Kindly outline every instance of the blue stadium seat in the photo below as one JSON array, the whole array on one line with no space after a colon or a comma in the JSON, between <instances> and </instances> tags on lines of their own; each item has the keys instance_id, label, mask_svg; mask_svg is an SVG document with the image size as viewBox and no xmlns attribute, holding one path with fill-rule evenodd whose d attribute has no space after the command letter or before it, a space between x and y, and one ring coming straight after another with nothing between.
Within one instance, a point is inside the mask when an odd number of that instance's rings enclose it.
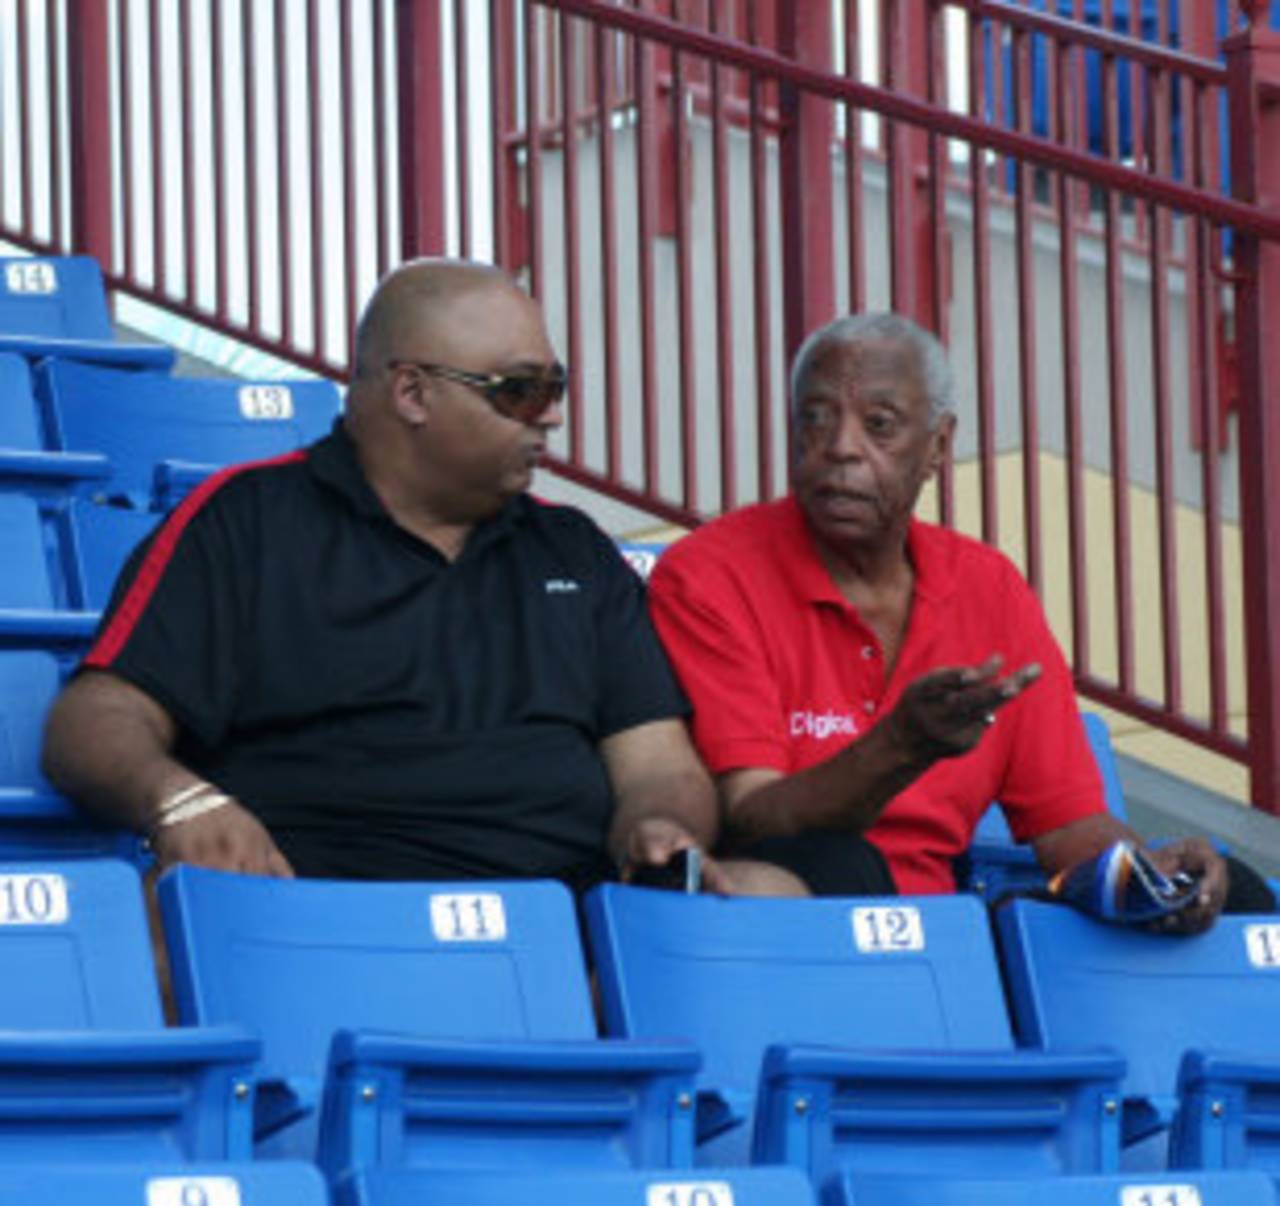
<instances>
[{"instance_id":1,"label":"blue stadium seat","mask_svg":"<svg viewBox=\"0 0 1280 1206\"><path fill-rule=\"evenodd\" d=\"M26 362L16 355L0 353L0 451L40 451L44 449L44 441L30 378L30 371Z\"/></svg>"},{"instance_id":2,"label":"blue stadium seat","mask_svg":"<svg viewBox=\"0 0 1280 1206\"><path fill-rule=\"evenodd\" d=\"M0 1180L0 1206L31 1206L42 1201L60 1206L329 1206L329 1196L323 1179L315 1167L293 1161L202 1163L190 1166L172 1163L136 1164L105 1164L72 1160L58 1164L5 1167Z\"/></svg>"},{"instance_id":3,"label":"blue stadium seat","mask_svg":"<svg viewBox=\"0 0 1280 1206\"><path fill-rule=\"evenodd\" d=\"M0 1163L95 1159L112 1161L244 1158L249 1152L252 1099L249 1072L261 1045L241 1029L166 1029L163 1025L140 880L134 868L114 860L8 863L0 867L0 973L6 988L0 996Z\"/></svg>"},{"instance_id":4,"label":"blue stadium seat","mask_svg":"<svg viewBox=\"0 0 1280 1206\"><path fill-rule=\"evenodd\" d=\"M108 604L119 572L134 549L149 536L163 519L153 512L109 505L91 500L75 500L70 504L69 513L77 577L82 589L84 601L88 608L100 611Z\"/></svg>"},{"instance_id":5,"label":"blue stadium seat","mask_svg":"<svg viewBox=\"0 0 1280 1206\"><path fill-rule=\"evenodd\" d=\"M1139 1177L1121 1175L1064 1177L1043 1179L945 1181L926 1175L903 1177L850 1175L832 1182L823 1197L823 1206L1276 1206L1276 1187L1264 1174L1247 1172L1183 1173Z\"/></svg>"},{"instance_id":6,"label":"blue stadium seat","mask_svg":"<svg viewBox=\"0 0 1280 1206\"><path fill-rule=\"evenodd\" d=\"M442 1172L420 1169L374 1169L338 1181L334 1188L334 1206L428 1206L432 1203L446 1203L450 1206L814 1206L815 1196L808 1180L797 1170L779 1167L700 1170L696 1176L669 1171L574 1171L540 1170L535 1173Z\"/></svg>"},{"instance_id":7,"label":"blue stadium seat","mask_svg":"<svg viewBox=\"0 0 1280 1206\"><path fill-rule=\"evenodd\" d=\"M53 654L40 651L0 650L0 860L113 856L134 857L138 844L132 834L97 825L51 788L38 769L44 718L60 684L59 668Z\"/></svg>"},{"instance_id":8,"label":"blue stadium seat","mask_svg":"<svg viewBox=\"0 0 1280 1206\"><path fill-rule=\"evenodd\" d=\"M993 804L983 816L958 873L958 883L991 903L1010 892L1035 890L1045 886L1046 878L1030 846L1015 842L998 804ZM1104 720L1096 714L1085 712L1081 716L1087 737L1102 779L1105 800L1110 813L1121 821L1127 821L1127 811L1108 729Z\"/></svg>"},{"instance_id":9,"label":"blue stadium seat","mask_svg":"<svg viewBox=\"0 0 1280 1206\"><path fill-rule=\"evenodd\" d=\"M125 496L137 507L150 507L156 468L167 461L199 462L217 466L268 458L294 451L327 433L341 409L337 387L325 380L254 384L239 381L164 377L158 374L125 374L84 364L49 361L36 370L35 387L47 404L52 437L62 451L104 454L112 466L108 492Z\"/></svg>"},{"instance_id":10,"label":"blue stadium seat","mask_svg":"<svg viewBox=\"0 0 1280 1206\"><path fill-rule=\"evenodd\" d=\"M268 1150L315 1155L331 1174L377 1163L497 1168L562 1163L658 1167L688 1164L692 1155L692 1086L698 1054L687 1046L601 1042L597 1037L572 900L565 888L550 882L445 884L352 883L239 876L182 866L161 877L159 891L180 1017L191 1023L248 1023L264 1038L262 1137L285 1126ZM312 1112L325 1079L328 1069L319 1140L294 1121Z\"/></svg>"},{"instance_id":11,"label":"blue stadium seat","mask_svg":"<svg viewBox=\"0 0 1280 1206\"><path fill-rule=\"evenodd\" d=\"M619 550L623 557L643 580L647 581L658 559L666 549L666 545L659 543L651 543L624 541L619 543Z\"/></svg>"},{"instance_id":12,"label":"blue stadium seat","mask_svg":"<svg viewBox=\"0 0 1280 1206\"><path fill-rule=\"evenodd\" d=\"M973 897L758 900L695 896L606 884L589 894L585 907L608 1031L624 1036L672 1036L696 1042L704 1056L702 1135L750 1118L755 1100L754 1159L806 1167L817 1186L838 1166L885 1169L929 1167L943 1173L1107 1171L1114 1167L1118 1134L1105 1106L1115 1099L1123 1062L1106 1052L1060 1058L1015 1051L984 907ZM703 1147L707 1162L738 1163L748 1154L746 1129L737 1126Z\"/></svg>"},{"instance_id":13,"label":"blue stadium seat","mask_svg":"<svg viewBox=\"0 0 1280 1206\"><path fill-rule=\"evenodd\" d=\"M1273 917L1223 916L1207 934L1174 938L1129 927L1105 925L1064 906L1019 899L998 912L998 932L1016 1026L1021 1041L1032 1046L1059 1050L1091 1044L1101 1035L1127 1057L1123 1138L1138 1145L1124 1163L1132 1168L1164 1164L1164 1134L1177 1117L1179 1065L1191 1049L1225 1049L1227 1054L1246 1052L1261 1060L1280 1060L1280 1031L1273 1020L1280 1015L1280 928ZM1273 1126L1280 1132L1280 1096L1271 1089ZM1201 1072L1225 1071L1228 1066L1201 1063ZM1224 1115L1213 1120L1220 1129L1229 1124ZM1266 948L1264 935L1275 934L1274 946Z\"/></svg>"},{"instance_id":14,"label":"blue stadium seat","mask_svg":"<svg viewBox=\"0 0 1280 1206\"><path fill-rule=\"evenodd\" d=\"M33 360L53 355L115 365L119 367L168 370L176 359L171 348L118 342L109 315L100 267L92 258L80 257L0 258L0 352L11 352Z\"/></svg>"}]
</instances>

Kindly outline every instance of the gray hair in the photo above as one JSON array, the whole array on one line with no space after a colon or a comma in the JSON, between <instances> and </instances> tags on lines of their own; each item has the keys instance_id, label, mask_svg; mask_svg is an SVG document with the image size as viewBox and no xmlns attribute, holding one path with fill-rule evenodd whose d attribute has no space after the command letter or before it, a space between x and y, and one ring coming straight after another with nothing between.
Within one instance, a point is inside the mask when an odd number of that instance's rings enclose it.
<instances>
[{"instance_id":1,"label":"gray hair","mask_svg":"<svg viewBox=\"0 0 1280 1206\"><path fill-rule=\"evenodd\" d=\"M871 312L838 318L811 333L805 340L794 358L790 378L793 413L808 386L814 360L819 350L830 344L854 345L881 342L906 345L916 352L922 381L930 406L930 426L935 428L942 417L954 410L954 379L944 347L935 336L910 319L891 312Z\"/></svg>"}]
</instances>

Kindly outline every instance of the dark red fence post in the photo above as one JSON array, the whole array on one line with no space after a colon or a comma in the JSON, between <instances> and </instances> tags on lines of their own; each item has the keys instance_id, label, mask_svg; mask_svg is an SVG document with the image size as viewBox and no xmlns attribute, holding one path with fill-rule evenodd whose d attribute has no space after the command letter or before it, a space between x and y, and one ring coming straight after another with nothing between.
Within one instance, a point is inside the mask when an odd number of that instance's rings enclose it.
<instances>
[{"instance_id":1,"label":"dark red fence post","mask_svg":"<svg viewBox=\"0 0 1280 1206\"><path fill-rule=\"evenodd\" d=\"M440 254L445 250L446 222L446 187L443 49L441 0L397 0L397 24L399 153L402 229L401 252L404 259L426 254Z\"/></svg>"},{"instance_id":2,"label":"dark red fence post","mask_svg":"<svg viewBox=\"0 0 1280 1206\"><path fill-rule=\"evenodd\" d=\"M95 256L105 272L113 271L112 156L109 41L110 7L99 0L69 0L67 12L71 229L71 247L74 252Z\"/></svg>"},{"instance_id":3,"label":"dark red fence post","mask_svg":"<svg viewBox=\"0 0 1280 1206\"><path fill-rule=\"evenodd\" d=\"M1251 795L1255 807L1280 814L1280 339L1280 244L1235 232L1236 308L1240 387L1240 460ZM1267 4L1241 1L1240 7L1250 18L1250 28L1225 39L1231 126L1231 165L1233 190L1237 198L1280 214L1280 158L1273 152L1280 143L1280 33L1264 28Z\"/></svg>"},{"instance_id":4,"label":"dark red fence post","mask_svg":"<svg viewBox=\"0 0 1280 1206\"><path fill-rule=\"evenodd\" d=\"M829 101L785 82L781 89L782 127L780 137L781 240L784 307L784 342L788 365L806 334L834 316L835 302L833 220L832 107ZM832 68L829 6L818 4L782 4L778 10L779 51L807 67L828 73Z\"/></svg>"}]
</instances>

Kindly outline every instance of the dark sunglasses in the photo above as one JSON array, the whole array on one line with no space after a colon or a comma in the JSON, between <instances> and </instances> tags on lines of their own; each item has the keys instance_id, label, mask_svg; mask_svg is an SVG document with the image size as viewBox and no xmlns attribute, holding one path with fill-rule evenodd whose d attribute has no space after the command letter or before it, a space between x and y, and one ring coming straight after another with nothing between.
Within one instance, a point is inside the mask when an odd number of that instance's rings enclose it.
<instances>
[{"instance_id":1,"label":"dark sunglasses","mask_svg":"<svg viewBox=\"0 0 1280 1206\"><path fill-rule=\"evenodd\" d=\"M557 363L542 371L505 374L478 373L442 365L412 361L394 360L389 363L392 369L407 367L473 388L482 395L491 406L503 416L525 423L535 422L552 406L563 400L567 385L567 371L563 365Z\"/></svg>"}]
</instances>

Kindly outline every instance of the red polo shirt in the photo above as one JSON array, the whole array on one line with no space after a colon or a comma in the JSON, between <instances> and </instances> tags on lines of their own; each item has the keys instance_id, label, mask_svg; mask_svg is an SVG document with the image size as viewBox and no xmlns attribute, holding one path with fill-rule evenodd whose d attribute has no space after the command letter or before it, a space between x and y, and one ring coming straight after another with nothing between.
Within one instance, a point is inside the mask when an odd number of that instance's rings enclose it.
<instances>
[{"instance_id":1,"label":"red polo shirt","mask_svg":"<svg viewBox=\"0 0 1280 1206\"><path fill-rule=\"evenodd\" d=\"M1080 721L1071 675L1032 591L1008 559L988 546L937 526L913 521L907 542L916 577L908 626L893 672L886 677L880 643L827 574L799 505L789 497L728 514L679 541L660 558L650 582L650 606L665 645L694 707L694 741L713 774L758 766L791 774L829 758L889 712L909 682L935 668L978 663L998 652L1008 671L1034 661L1044 668L1041 679L998 713L997 721L968 755L939 762L892 801L867 835L886 855L900 890L907 894L953 891L952 858L966 850L979 817L993 799L1001 802L1014 835L1024 842L1081 817L1106 811L1101 782Z\"/></svg>"}]
</instances>

